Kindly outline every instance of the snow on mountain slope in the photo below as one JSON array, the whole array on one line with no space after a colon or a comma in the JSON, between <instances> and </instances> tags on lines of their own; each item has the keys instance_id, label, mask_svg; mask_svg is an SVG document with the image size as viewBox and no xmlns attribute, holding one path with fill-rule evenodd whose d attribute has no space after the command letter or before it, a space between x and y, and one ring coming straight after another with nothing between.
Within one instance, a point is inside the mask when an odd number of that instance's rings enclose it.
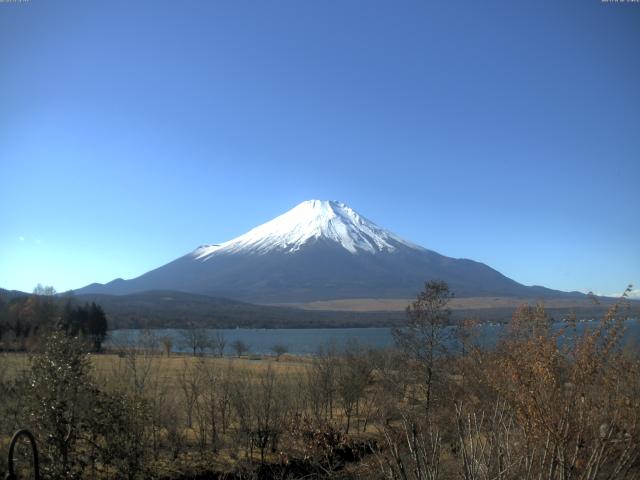
<instances>
[{"instance_id":1,"label":"snow on mountain slope","mask_svg":"<svg viewBox=\"0 0 640 480\"><path fill-rule=\"evenodd\" d=\"M404 240L363 217L343 203L332 201L310 200L301 203L281 216L261 225L238 237L222 244L203 246L191 253L195 259L206 260L219 253L252 253L263 254L272 251L296 252L310 240L326 239L336 243L349 252L355 254L362 252L370 253L385 252L393 252L400 246L418 250L424 249Z\"/></svg>"},{"instance_id":2,"label":"snow on mountain slope","mask_svg":"<svg viewBox=\"0 0 640 480\"><path fill-rule=\"evenodd\" d=\"M236 238L222 244L203 246L177 259L130 280L117 279L104 285L93 284L78 290L76 294L129 294L155 290L174 291L223 297L254 303L289 303L358 298L412 298L423 288L425 280L445 280L458 297L511 296L526 298L571 295L538 287L524 286L482 263L466 259L451 258L408 242L363 217L347 206L338 202L311 200L302 203L280 216Z\"/></svg>"}]
</instances>

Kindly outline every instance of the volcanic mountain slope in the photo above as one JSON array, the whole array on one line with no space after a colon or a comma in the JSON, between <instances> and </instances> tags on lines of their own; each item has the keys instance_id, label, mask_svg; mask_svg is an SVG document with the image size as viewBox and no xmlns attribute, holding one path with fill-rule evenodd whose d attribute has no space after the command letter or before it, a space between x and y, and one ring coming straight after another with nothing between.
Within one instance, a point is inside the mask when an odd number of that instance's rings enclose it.
<instances>
[{"instance_id":1,"label":"volcanic mountain slope","mask_svg":"<svg viewBox=\"0 0 640 480\"><path fill-rule=\"evenodd\" d=\"M282 303L354 298L411 298L422 289L425 281L432 279L445 280L458 297L513 296L529 298L543 298L580 295L520 284L484 264L467 259L456 259L444 256L402 239L365 218L341 202L312 200L303 202L284 214L236 238L222 244L201 246L185 256L131 280L118 279L106 284L92 284L80 289L76 293L128 294L153 290L171 290L224 297L258 303Z\"/></svg>"}]
</instances>

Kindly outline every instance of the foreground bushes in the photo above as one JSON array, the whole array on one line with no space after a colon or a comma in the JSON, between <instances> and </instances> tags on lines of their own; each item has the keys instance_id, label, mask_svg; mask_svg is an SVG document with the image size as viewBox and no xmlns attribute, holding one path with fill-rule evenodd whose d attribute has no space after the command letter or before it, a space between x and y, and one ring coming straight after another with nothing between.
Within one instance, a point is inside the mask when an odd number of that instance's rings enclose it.
<instances>
[{"instance_id":1,"label":"foreground bushes","mask_svg":"<svg viewBox=\"0 0 640 480\"><path fill-rule=\"evenodd\" d=\"M85 343L58 332L51 335L42 354L33 357L30 369L8 386L14 400L8 407L12 418L8 426L28 428L36 434L41 458L42 473L45 478L95 478L100 475L109 478L136 478L141 471L146 454L146 430L149 423L145 401L125 393L101 390L94 381Z\"/></svg>"},{"instance_id":2,"label":"foreground bushes","mask_svg":"<svg viewBox=\"0 0 640 480\"><path fill-rule=\"evenodd\" d=\"M523 306L515 312L507 332L494 350L485 351L474 340L473 327L465 329L461 338L466 355L431 362L435 398L432 417L424 414L417 408L404 409L397 425L383 428L387 449L381 453L383 472L387 478L426 479L448 478L450 472L465 480L506 479L586 480L640 478L640 365L636 351L625 351L621 342L624 322L623 303L613 307L597 325L581 331L573 320L558 328L553 326L542 306Z\"/></svg>"},{"instance_id":3,"label":"foreground bushes","mask_svg":"<svg viewBox=\"0 0 640 480\"><path fill-rule=\"evenodd\" d=\"M20 373L7 371L6 362L0 362L0 449L13 429L27 426L37 434L46 478L220 478L358 478L487 480L491 479L586 480L640 478L640 365L635 351L625 351L621 342L623 313L617 305L596 327L580 331L572 321L555 329L542 308L525 306L516 311L508 330L495 349L481 349L473 323L457 329L460 349L446 352L442 339L448 319L446 304L450 296L445 284L432 284L411 307L406 329L397 333L399 349L391 351L372 351L353 344L341 351L328 347L306 362L248 363L238 360L198 357L167 358L143 345L114 357L100 356L93 362L88 353L92 345L59 332L48 336L43 352L33 356Z\"/></svg>"}]
</instances>

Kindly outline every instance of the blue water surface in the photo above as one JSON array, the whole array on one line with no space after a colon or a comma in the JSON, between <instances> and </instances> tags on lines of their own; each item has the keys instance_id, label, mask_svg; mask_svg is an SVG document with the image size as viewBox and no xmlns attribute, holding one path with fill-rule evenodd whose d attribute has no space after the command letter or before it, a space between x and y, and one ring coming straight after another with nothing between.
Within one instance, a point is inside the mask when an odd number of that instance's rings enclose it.
<instances>
[{"instance_id":1,"label":"blue water surface","mask_svg":"<svg viewBox=\"0 0 640 480\"><path fill-rule=\"evenodd\" d=\"M394 343L390 328L320 328L318 329L229 329L207 330L212 337L219 332L223 334L227 343L226 354L232 355L231 344L237 340L241 340L250 346L250 353L261 355L272 353L272 347L277 344L285 345L290 354L305 355L316 354L320 348L334 347L339 350L343 348L350 342L355 342L364 347L383 348L393 346ZM109 331L109 336L105 346L110 347L125 347L140 344L149 333L149 331L131 329ZM152 338L159 342L162 337L172 338L172 351L177 352L189 352L190 348L185 339L184 330L176 329L157 329L150 331ZM505 326L501 324L484 324L478 327L478 341L483 345L489 347L495 344L505 330ZM638 345L640 338L640 319L631 319L626 321L625 342L631 342ZM579 332L597 325L595 321L580 322L577 327ZM562 324L558 323L553 326L558 329Z\"/></svg>"}]
</instances>

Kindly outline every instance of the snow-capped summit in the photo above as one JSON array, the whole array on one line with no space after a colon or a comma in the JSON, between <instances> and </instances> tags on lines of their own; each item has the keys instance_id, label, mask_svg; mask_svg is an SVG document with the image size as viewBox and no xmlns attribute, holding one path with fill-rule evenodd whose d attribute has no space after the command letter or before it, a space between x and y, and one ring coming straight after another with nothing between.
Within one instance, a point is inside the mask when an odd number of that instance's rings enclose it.
<instances>
[{"instance_id":1,"label":"snow-capped summit","mask_svg":"<svg viewBox=\"0 0 640 480\"><path fill-rule=\"evenodd\" d=\"M520 284L484 264L470 260L450 258L406 241L362 216L341 202L310 200L232 240L220 244L204 245L169 263L129 280L118 280L102 285L96 283L80 289L76 293L127 294L154 290L173 291L210 295L257 303L309 302L319 300L377 298L412 298L424 287L424 282L432 279L445 280L457 296L518 296L523 298L563 294L539 287L528 287Z\"/></svg>"},{"instance_id":2,"label":"snow-capped summit","mask_svg":"<svg viewBox=\"0 0 640 480\"><path fill-rule=\"evenodd\" d=\"M203 246L191 253L195 258L205 260L215 254L240 252L264 254L271 251L295 252L308 242L322 239L334 242L352 254L363 252L371 253L384 252L393 252L401 245L411 248L420 248L402 239L393 233L378 226L343 203L335 201L309 200L301 203L285 213L261 225L238 237L219 245Z\"/></svg>"}]
</instances>

